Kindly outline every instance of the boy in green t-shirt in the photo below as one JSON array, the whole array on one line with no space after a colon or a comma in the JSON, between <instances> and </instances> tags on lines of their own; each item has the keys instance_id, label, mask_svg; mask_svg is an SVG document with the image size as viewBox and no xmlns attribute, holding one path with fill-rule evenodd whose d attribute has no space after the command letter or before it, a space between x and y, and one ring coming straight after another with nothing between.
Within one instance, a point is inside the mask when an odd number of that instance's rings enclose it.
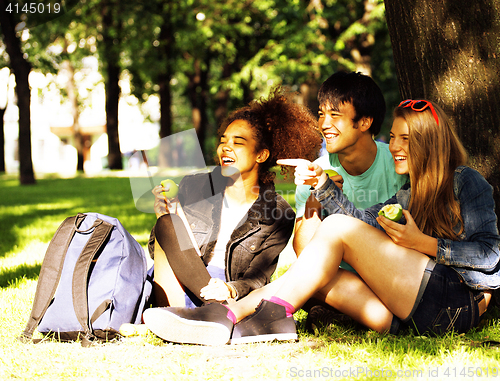
<instances>
[{"instance_id":1,"label":"boy in green t-shirt","mask_svg":"<svg viewBox=\"0 0 500 381\"><path fill-rule=\"evenodd\" d=\"M319 107L319 115L318 126L325 140L327 153L315 161L323 170L334 169L339 175L331 177L358 209L363 209L384 201L393 196L407 180L407 176L396 175L393 159L387 144L375 141L374 137L379 134L385 115L386 107L384 98L380 89L373 79L360 73L337 72L328 78L321 86L318 93ZM308 186L298 185L296 191L296 221L293 247L298 256L310 240L321 221L321 208L319 202L312 196ZM341 267L351 271L355 270L343 261Z\"/></svg>"}]
</instances>

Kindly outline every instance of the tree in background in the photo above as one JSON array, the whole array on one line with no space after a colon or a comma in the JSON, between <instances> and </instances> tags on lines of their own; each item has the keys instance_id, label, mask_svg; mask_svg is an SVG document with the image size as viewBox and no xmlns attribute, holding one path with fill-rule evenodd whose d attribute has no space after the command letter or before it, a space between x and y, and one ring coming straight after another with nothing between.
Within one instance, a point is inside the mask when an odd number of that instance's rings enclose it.
<instances>
[{"instance_id":1,"label":"tree in background","mask_svg":"<svg viewBox=\"0 0 500 381\"><path fill-rule=\"evenodd\" d=\"M390 41L385 21L383 0L319 0L301 1L277 0L268 10L272 33L265 46L253 59L248 62L241 75L253 76L253 87L257 81L269 79L289 85L299 93L299 102L307 104L314 113L318 108L316 96L319 85L329 76L338 70L359 71L372 76L381 87L389 103L398 96L396 79L394 73Z\"/></svg>"},{"instance_id":2,"label":"tree in background","mask_svg":"<svg viewBox=\"0 0 500 381\"><path fill-rule=\"evenodd\" d=\"M58 70L65 66L68 71L78 71L84 54L99 56L100 70L105 80L106 96L106 109L109 149L109 168L120 169L122 164L118 135L118 105L121 94L120 79L130 78L133 93L141 103L153 95L158 96L160 103L160 138L188 128L195 128L207 160L211 159L216 143L216 129L228 112L268 92L270 87L282 83L291 87L299 93L298 101L309 105L313 112L317 111L316 96L318 85L337 69L361 70L374 76L386 95L394 91L394 70L391 70L392 59L382 0L265 0L216 2L205 0L182 2L171 0L153 0L145 2L106 0L80 0L66 18L56 18L30 37L39 47L28 52L28 58L37 70L45 71L43 62L52 60L52 70ZM75 132L78 128L78 110L83 100L69 86L65 91L72 100ZM66 46L62 53L47 58L43 55L50 43ZM92 46L87 46L90 40L94 41Z\"/></svg>"},{"instance_id":3,"label":"tree in background","mask_svg":"<svg viewBox=\"0 0 500 381\"><path fill-rule=\"evenodd\" d=\"M5 156L5 142L4 121L4 117L8 102L8 93L10 72L10 68L0 69L0 173L5 173L6 169ZM5 70L7 71L5 85L3 82L1 76L1 72Z\"/></svg>"},{"instance_id":4,"label":"tree in background","mask_svg":"<svg viewBox=\"0 0 500 381\"><path fill-rule=\"evenodd\" d=\"M75 76L83 67L83 59L92 55L91 50L96 48L87 44L88 28L85 24L74 22L73 12L56 19L30 30L29 39L23 50L36 70L46 75L51 74L56 75L64 72L67 79L59 90L62 98L68 100L73 120L71 128L72 136L72 142L77 151L77 171L84 171L85 149L88 144L87 138L82 132L80 124L80 113L84 99L78 89ZM59 85L56 80L52 83Z\"/></svg>"},{"instance_id":5,"label":"tree in background","mask_svg":"<svg viewBox=\"0 0 500 381\"><path fill-rule=\"evenodd\" d=\"M17 102L19 110L19 150L20 172L20 184L33 184L36 182L33 168L31 146L31 140L30 101L31 97L28 77L31 70L31 63L24 58L19 37L16 34L16 26L18 22L15 18L13 13L6 12L7 4L7 0L0 0L0 24L4 38L4 43L10 59L10 66L14 73L16 81L16 86Z\"/></svg>"},{"instance_id":6,"label":"tree in background","mask_svg":"<svg viewBox=\"0 0 500 381\"><path fill-rule=\"evenodd\" d=\"M106 129L108 137L108 165L110 169L123 169L122 158L120 147L118 128L118 112L119 100L121 91L119 83L121 70L120 63L120 55L123 41L123 31L122 22L123 10L124 4L116 0L103 0L99 2L99 9L101 17L101 36L100 51L101 61L104 67L103 73L105 78L106 102Z\"/></svg>"},{"instance_id":7,"label":"tree in background","mask_svg":"<svg viewBox=\"0 0 500 381\"><path fill-rule=\"evenodd\" d=\"M500 0L478 1L456 0L408 0L403 2L395 0L386 0L386 16L392 42L401 98L424 98L433 100L439 103L453 120L461 138L470 156L470 165L479 171L494 188L494 196L496 204L496 214L500 217L500 167L498 162L500 158L500 84L498 80L500 73L500 45L498 39L500 35Z\"/></svg>"}]
</instances>

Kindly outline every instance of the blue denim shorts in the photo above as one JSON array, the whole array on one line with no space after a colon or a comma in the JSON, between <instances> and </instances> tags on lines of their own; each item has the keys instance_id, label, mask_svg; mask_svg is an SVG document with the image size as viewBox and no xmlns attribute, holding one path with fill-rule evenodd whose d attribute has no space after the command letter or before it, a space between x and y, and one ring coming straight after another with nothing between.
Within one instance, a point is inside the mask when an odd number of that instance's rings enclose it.
<instances>
[{"instance_id":1,"label":"blue denim shorts","mask_svg":"<svg viewBox=\"0 0 500 381\"><path fill-rule=\"evenodd\" d=\"M199 307L203 305L203 301L201 300L186 288L185 291L185 304L187 308L192 308ZM225 270L221 268L213 266L209 264L206 268L212 278L217 278L222 280L226 282L227 281L225 275Z\"/></svg>"},{"instance_id":2,"label":"blue denim shorts","mask_svg":"<svg viewBox=\"0 0 500 381\"><path fill-rule=\"evenodd\" d=\"M430 275L427 285L420 299L416 301L417 305L412 316L409 319L401 320L395 317L391 329L391 333L395 333L406 328L412 328L417 334L430 333L441 334L452 330L459 333L463 333L468 331L479 324L480 318L478 305L484 297L484 293L479 290L474 290L467 286L457 272L448 266L436 264Z\"/></svg>"}]
</instances>

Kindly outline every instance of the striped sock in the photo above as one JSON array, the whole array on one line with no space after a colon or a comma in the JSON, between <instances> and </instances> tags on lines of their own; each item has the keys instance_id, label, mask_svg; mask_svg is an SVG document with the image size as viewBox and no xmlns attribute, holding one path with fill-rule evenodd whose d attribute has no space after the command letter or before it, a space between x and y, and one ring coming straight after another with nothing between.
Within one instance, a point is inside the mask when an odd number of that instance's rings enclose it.
<instances>
[{"instance_id":1,"label":"striped sock","mask_svg":"<svg viewBox=\"0 0 500 381\"><path fill-rule=\"evenodd\" d=\"M268 300L271 302L282 306L285 307L286 313L286 317L292 317L294 312L295 312L295 307L286 301L279 298L275 296L273 296Z\"/></svg>"}]
</instances>

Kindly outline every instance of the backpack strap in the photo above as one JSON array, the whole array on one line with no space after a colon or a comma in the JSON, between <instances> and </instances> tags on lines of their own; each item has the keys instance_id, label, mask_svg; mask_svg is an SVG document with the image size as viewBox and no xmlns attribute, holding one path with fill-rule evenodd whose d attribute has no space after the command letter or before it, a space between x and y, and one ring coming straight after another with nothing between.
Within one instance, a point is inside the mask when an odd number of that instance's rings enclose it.
<instances>
[{"instance_id":1,"label":"backpack strap","mask_svg":"<svg viewBox=\"0 0 500 381\"><path fill-rule=\"evenodd\" d=\"M76 316L83 329L84 335L82 339L82 345L87 346L89 341L94 338L89 323L88 299L87 290L89 272L92 262L96 255L104 245L114 227L114 225L97 218L91 229L95 228L90 238L86 244L75 265L73 276L72 286L73 304Z\"/></svg>"},{"instance_id":2,"label":"backpack strap","mask_svg":"<svg viewBox=\"0 0 500 381\"><path fill-rule=\"evenodd\" d=\"M19 338L22 342L27 342L31 340L34 331L45 313L51 302L58 286L66 254L69 245L72 240L76 230L85 218L84 214L79 213L78 215L66 218L57 230L48 247L41 267L31 314L27 323L24 331Z\"/></svg>"}]
</instances>

